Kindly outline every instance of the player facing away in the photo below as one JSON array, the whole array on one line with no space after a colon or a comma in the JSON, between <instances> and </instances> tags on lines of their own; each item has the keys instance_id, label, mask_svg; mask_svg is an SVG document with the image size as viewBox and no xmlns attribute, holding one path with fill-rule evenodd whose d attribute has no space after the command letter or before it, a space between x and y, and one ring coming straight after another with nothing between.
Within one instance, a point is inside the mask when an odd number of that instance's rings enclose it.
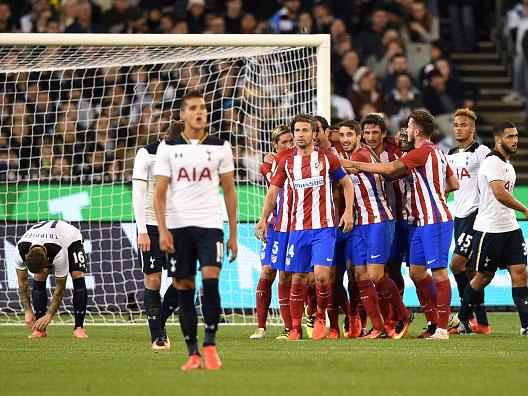
<instances>
[{"instance_id":1,"label":"player facing away","mask_svg":"<svg viewBox=\"0 0 528 396\"><path fill-rule=\"evenodd\" d=\"M290 333L289 340L299 340L302 336L301 323L304 306L304 297L308 275L312 268L315 276L317 295L317 317L313 333L314 340L324 338L326 334L326 310L330 294L329 284L330 278L330 269L333 263L335 239L335 228L332 194L332 179L338 180L343 187L346 204L346 210L338 225L343 227L343 233L349 232L353 224L352 206L353 202L353 186L335 155L328 151L314 149L313 140L317 125L310 115L298 115L293 120L291 125L294 132L295 148L282 158L278 164L269 187L260 219L255 228L257 238L266 240L268 229L267 219L272 212L280 189L287 180L293 191L292 211L290 220L291 226L285 263L286 271L293 273L290 297L290 304L293 328Z\"/></svg>"},{"instance_id":2,"label":"player facing away","mask_svg":"<svg viewBox=\"0 0 528 396\"><path fill-rule=\"evenodd\" d=\"M417 288L417 294L421 294L425 305L430 304L434 298L436 285L438 321L436 331L427 339L449 339L447 329L450 311L451 289L447 270L449 249L452 237L453 223L444 194L459 189L459 184L447 162L445 155L429 140L434 128L434 117L426 111L413 111L409 118L407 130L409 139L416 148L398 160L385 163L372 163L352 162L350 166L362 171L380 174L391 179L404 177L412 170L413 182L411 188L412 210L417 225L410 228L410 246L409 253L410 275ZM427 269L432 270L432 277L428 275Z\"/></svg>"},{"instance_id":3,"label":"player facing away","mask_svg":"<svg viewBox=\"0 0 528 396\"><path fill-rule=\"evenodd\" d=\"M454 192L454 203L455 207L454 230L455 249L451 260L450 267L456 281L460 299L462 300L464 291L469 283L471 274L473 270L469 264L473 250L473 225L478 212L480 196L478 187L477 176L481 163L490 151L488 147L479 143L475 139L475 130L476 114L468 109L458 109L454 114L453 133L458 145L450 150L447 157L449 164L458 180L461 188ZM484 292L482 292L479 302L473 306L476 322L471 330L476 333L487 334L491 333L484 304ZM449 332L455 335L458 329L455 325Z\"/></svg>"},{"instance_id":4,"label":"player facing away","mask_svg":"<svg viewBox=\"0 0 528 396\"><path fill-rule=\"evenodd\" d=\"M272 295L271 288L276 276L277 270L279 270L279 280L278 284L279 298L279 306L284 325L284 329L276 339L287 339L291 328L291 317L289 303L289 296L291 284L291 274L285 271L284 264L288 236L287 232L275 231L279 219L280 212L284 210L289 214L290 202L288 195L290 190L285 186L279 195L273 212L268 221L269 232L267 242L262 242L261 253L261 272L256 291L256 307L258 324L257 330L251 335L249 339L263 339L266 334L266 322ZM271 139L276 154L280 154L293 147L293 135L288 126L281 124L272 130ZM267 154L261 167L261 172L268 186L270 182L273 169L276 165L274 154Z\"/></svg>"},{"instance_id":5,"label":"player facing away","mask_svg":"<svg viewBox=\"0 0 528 396\"><path fill-rule=\"evenodd\" d=\"M178 293L173 283L170 285L165 294L162 305L160 296L161 274L164 268L168 270L169 277L171 274L171 267L167 268L166 253L159 250L159 236L157 222L154 207L154 168L156 153L161 141L157 140L139 149L135 157L132 181L133 205L138 234L139 257L144 277L144 304L151 337L151 346L154 351L170 349L170 341L166 334L165 323L167 319L174 311L178 305ZM183 131L183 122L179 121L170 124L162 137L166 139L175 138Z\"/></svg>"},{"instance_id":6,"label":"player facing away","mask_svg":"<svg viewBox=\"0 0 528 396\"><path fill-rule=\"evenodd\" d=\"M25 324L32 329L32 334L27 338L42 338L47 337L46 328L56 313L63 299L68 273L70 273L73 283L73 304L75 324L73 334L76 338L88 338L84 326L84 321L87 304L87 291L84 277L87 267L81 232L74 226L66 222L58 220L51 221L41 221L26 231L17 244L15 252L15 261L19 286L19 293L25 313ZM46 286L46 280L51 272L55 277L55 285L50 306L47 310L48 300ZM33 286L30 294L28 270L34 274Z\"/></svg>"},{"instance_id":7,"label":"player facing away","mask_svg":"<svg viewBox=\"0 0 528 396\"><path fill-rule=\"evenodd\" d=\"M388 276L385 271L385 264L389 257L391 244L394 237L394 223L393 216L386 197L382 179L379 175L367 172L359 172L350 176L355 189L354 200L354 228L348 237L343 236L347 240L345 250L346 257L350 264L349 279L355 280L355 287L349 285L352 294L356 294L354 301L358 302L357 295L358 293L373 326L373 331L364 337L371 339L387 337L398 339L403 338L406 334L413 317L403 304L401 296L396 285ZM339 124L339 131L340 141L348 160L369 163L373 161L370 151L360 145L361 127L356 121L348 120ZM351 310L354 315L354 319L350 324L351 331L348 338L358 338L361 328L359 324L358 307L355 303ZM389 308L389 312L385 318L385 327L381 316L378 301L378 295L381 300L385 300ZM393 324L389 322L390 308L394 311L397 322ZM346 169L346 160L342 160Z\"/></svg>"},{"instance_id":8,"label":"player facing away","mask_svg":"<svg viewBox=\"0 0 528 396\"><path fill-rule=\"evenodd\" d=\"M480 191L479 209L474 224L474 250L472 258L476 273L467 286L464 292L458 317L466 333L471 331L469 321L473 307L480 302L481 293L492 280L497 269L507 269L511 277L513 300L517 308L521 323L520 335L528 335L528 295L526 261L526 246L522 232L516 218L515 210L522 212L524 216L528 219L528 208L512 196L516 179L515 169L509 161L511 156L517 151L518 139L518 133L514 123L503 121L496 124L493 128L494 148L482 162L478 174L478 187Z\"/></svg>"},{"instance_id":9,"label":"player facing away","mask_svg":"<svg viewBox=\"0 0 528 396\"><path fill-rule=\"evenodd\" d=\"M229 225L229 237L226 248L231 254L230 262L234 260L237 254L236 225L237 202L234 186L234 163L231 145L227 142L210 136L206 133L207 117L207 108L202 95L197 92L189 92L182 98L180 116L185 125L184 130L177 138L162 142L158 148L154 170L156 186L154 194L155 208L160 238L160 250L169 252L169 264L174 267L174 278L179 297L179 318L183 334L189 353L189 359L181 370L192 370L202 368L202 363L197 341L197 315L194 303L196 284L195 285L196 264L199 260L203 289L202 308L205 322L204 353L205 365L206 369L217 370L221 368L221 362L216 351L216 336L221 310L219 288L219 277L224 255L224 241L222 209L219 199L219 185L222 187ZM166 200L168 188L171 208L165 218L167 204Z\"/></svg>"}]
</instances>

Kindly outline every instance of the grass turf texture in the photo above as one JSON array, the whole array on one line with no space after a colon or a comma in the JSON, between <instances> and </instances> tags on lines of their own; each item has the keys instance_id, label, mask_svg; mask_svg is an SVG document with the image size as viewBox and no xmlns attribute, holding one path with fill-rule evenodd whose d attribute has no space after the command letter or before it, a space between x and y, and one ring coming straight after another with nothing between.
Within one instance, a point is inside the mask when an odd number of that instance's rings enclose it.
<instances>
[{"instance_id":1,"label":"grass turf texture","mask_svg":"<svg viewBox=\"0 0 528 396\"><path fill-rule=\"evenodd\" d=\"M180 367L188 358L179 327L168 327L173 349L169 352L154 353L150 348L147 326L86 326L90 339L82 340L73 339L71 326L50 326L48 339L27 340L28 329L21 326L0 326L0 382L2 395L91 394L95 395L138 394L216 395L343 394L366 395L437 395L526 395L528 384L526 365L528 353L528 337L520 337L517 314L489 314L493 332L490 336L474 335L451 336L449 341L418 340L410 338L422 331L423 315L417 315L407 338L402 340L333 340L289 342L272 339L282 330L278 327L270 327L265 340L248 340L254 330L252 326L221 326L218 340L223 369L218 372L207 371L181 372ZM201 338L204 330L201 326L199 333Z\"/></svg>"}]
</instances>

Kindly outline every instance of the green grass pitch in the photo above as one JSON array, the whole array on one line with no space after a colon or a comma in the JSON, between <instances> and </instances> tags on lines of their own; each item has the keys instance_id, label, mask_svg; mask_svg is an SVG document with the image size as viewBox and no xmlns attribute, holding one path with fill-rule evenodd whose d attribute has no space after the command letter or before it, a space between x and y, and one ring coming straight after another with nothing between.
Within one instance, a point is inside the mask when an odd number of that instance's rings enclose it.
<instances>
[{"instance_id":1,"label":"green grass pitch","mask_svg":"<svg viewBox=\"0 0 528 396\"><path fill-rule=\"evenodd\" d=\"M179 326L167 327L173 348L169 352L155 353L149 349L147 326L87 326L89 340L73 340L70 326L51 326L48 339L27 340L28 329L21 326L0 326L0 395L176 395L180 396L197 395L373 395L528 395L528 337L520 337L517 314L490 314L493 332L492 336L470 335L453 336L447 342L412 339L422 328L423 316L417 315L408 337L402 340L334 340L287 342L272 339L281 331L280 327L270 327L265 340L248 340L254 326L221 326L218 339L219 352L224 366L220 372L201 370L194 372L181 372L179 367L186 361L186 351Z\"/></svg>"}]
</instances>

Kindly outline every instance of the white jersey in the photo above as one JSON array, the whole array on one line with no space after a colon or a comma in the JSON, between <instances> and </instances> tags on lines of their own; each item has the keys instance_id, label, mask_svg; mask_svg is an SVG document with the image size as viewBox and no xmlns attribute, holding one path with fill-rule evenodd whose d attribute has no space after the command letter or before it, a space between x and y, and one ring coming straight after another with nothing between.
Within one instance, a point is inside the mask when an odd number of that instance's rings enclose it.
<instances>
[{"instance_id":1,"label":"white jersey","mask_svg":"<svg viewBox=\"0 0 528 396\"><path fill-rule=\"evenodd\" d=\"M23 260L33 244L42 245L46 248L49 262L52 264L52 273L58 278L66 277L70 271L70 264L82 268L86 268L81 232L74 226L66 222L59 220L51 220L37 223L24 234L17 244L17 248L15 251L15 261L16 269L21 270L28 270Z\"/></svg>"},{"instance_id":2,"label":"white jersey","mask_svg":"<svg viewBox=\"0 0 528 396\"><path fill-rule=\"evenodd\" d=\"M499 202L495 197L489 183L495 181L499 181L503 182L505 188L508 193L513 194L516 177L515 170L509 161L505 160L503 156L497 151L493 150L484 160L481 164L478 174L478 187L480 191L480 195L479 210L474 223L474 229L481 232L502 233L516 230L520 228L516 218L515 211Z\"/></svg>"},{"instance_id":3,"label":"white jersey","mask_svg":"<svg viewBox=\"0 0 528 396\"><path fill-rule=\"evenodd\" d=\"M157 221L154 206L154 190L155 180L153 171L156 157L156 152L161 141L156 141L139 149L135 157L132 179L147 182L144 200L144 208L146 224L151 225L157 225ZM136 221L141 217L138 213L135 213Z\"/></svg>"},{"instance_id":4,"label":"white jersey","mask_svg":"<svg viewBox=\"0 0 528 396\"><path fill-rule=\"evenodd\" d=\"M161 143L158 148L154 172L155 176L165 176L170 178L170 198L173 204L171 212L167 214L167 228L172 229L193 226L205 228L223 229L223 221L219 187L220 181L220 175L234 172L234 165L232 149L228 142L206 135L200 141L190 142L182 133L178 137Z\"/></svg>"},{"instance_id":5,"label":"white jersey","mask_svg":"<svg viewBox=\"0 0 528 396\"><path fill-rule=\"evenodd\" d=\"M454 192L455 214L457 218L464 218L472 214L478 209L480 197L478 186L478 172L482 162L486 156L491 151L488 147L477 142L473 141L466 149L460 149L457 147L450 150L447 156L448 162L459 182L460 186L459 190Z\"/></svg>"}]
</instances>

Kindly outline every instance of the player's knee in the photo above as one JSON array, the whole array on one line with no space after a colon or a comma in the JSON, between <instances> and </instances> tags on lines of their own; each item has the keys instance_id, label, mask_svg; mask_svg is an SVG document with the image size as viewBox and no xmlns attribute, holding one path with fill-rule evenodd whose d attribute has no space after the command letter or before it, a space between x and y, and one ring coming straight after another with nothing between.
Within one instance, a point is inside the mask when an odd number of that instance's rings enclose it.
<instances>
[{"instance_id":1,"label":"player's knee","mask_svg":"<svg viewBox=\"0 0 528 396\"><path fill-rule=\"evenodd\" d=\"M297 285L303 285L307 283L307 275L306 275L302 273L296 273L292 275L292 284Z\"/></svg>"},{"instance_id":2,"label":"player's knee","mask_svg":"<svg viewBox=\"0 0 528 396\"><path fill-rule=\"evenodd\" d=\"M264 265L263 267L262 265L261 273L260 277L263 279L273 281L275 278L276 274L276 270L270 269L272 268L268 265Z\"/></svg>"},{"instance_id":3,"label":"player's knee","mask_svg":"<svg viewBox=\"0 0 528 396\"><path fill-rule=\"evenodd\" d=\"M73 271L69 274L71 274L72 280L75 279L82 278L84 277L84 273L81 271Z\"/></svg>"},{"instance_id":4,"label":"player's knee","mask_svg":"<svg viewBox=\"0 0 528 396\"><path fill-rule=\"evenodd\" d=\"M455 274L459 273L465 270L467 261L468 260L459 255L455 254L453 254L452 259L449 266L450 266L451 271Z\"/></svg>"},{"instance_id":5,"label":"player's knee","mask_svg":"<svg viewBox=\"0 0 528 396\"><path fill-rule=\"evenodd\" d=\"M161 286L161 273L154 273L152 274L145 274L144 279L144 284L147 289L154 290L160 290Z\"/></svg>"},{"instance_id":6,"label":"player's knee","mask_svg":"<svg viewBox=\"0 0 528 396\"><path fill-rule=\"evenodd\" d=\"M292 282L292 277L291 273L280 271L279 274L279 284L287 284Z\"/></svg>"},{"instance_id":7,"label":"player's knee","mask_svg":"<svg viewBox=\"0 0 528 396\"><path fill-rule=\"evenodd\" d=\"M426 278L427 276L427 271L425 267L416 265L414 265L410 267L409 274L410 278L415 282L420 281Z\"/></svg>"},{"instance_id":8,"label":"player's knee","mask_svg":"<svg viewBox=\"0 0 528 396\"><path fill-rule=\"evenodd\" d=\"M193 278L184 278L182 279L177 279L176 282L176 288L179 290L191 290L196 288L195 279Z\"/></svg>"},{"instance_id":9,"label":"player's knee","mask_svg":"<svg viewBox=\"0 0 528 396\"><path fill-rule=\"evenodd\" d=\"M512 281L512 287L525 287L527 284L528 275L525 266L514 266L517 267L523 267L521 268L515 268L514 270L510 270L510 273Z\"/></svg>"},{"instance_id":10,"label":"player's knee","mask_svg":"<svg viewBox=\"0 0 528 396\"><path fill-rule=\"evenodd\" d=\"M432 276L434 280L436 283L444 281L449 279L447 268L438 268L432 270Z\"/></svg>"},{"instance_id":11,"label":"player's knee","mask_svg":"<svg viewBox=\"0 0 528 396\"><path fill-rule=\"evenodd\" d=\"M201 268L202 278L219 278L220 270L220 268L216 266L205 266Z\"/></svg>"}]
</instances>

